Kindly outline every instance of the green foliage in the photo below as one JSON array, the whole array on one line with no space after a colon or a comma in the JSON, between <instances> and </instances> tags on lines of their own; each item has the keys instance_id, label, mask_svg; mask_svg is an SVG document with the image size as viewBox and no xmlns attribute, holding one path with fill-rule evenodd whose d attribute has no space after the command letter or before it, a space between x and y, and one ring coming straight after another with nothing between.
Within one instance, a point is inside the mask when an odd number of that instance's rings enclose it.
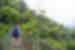
<instances>
[{"instance_id":1,"label":"green foliage","mask_svg":"<svg viewBox=\"0 0 75 50\"><path fill-rule=\"evenodd\" d=\"M12 21L15 22L19 21L20 17L20 14L16 9L8 7L4 7L2 8L1 9L0 14L3 15L7 15L6 18L7 16L8 20L11 20L7 22L11 23L9 22L11 21L12 23Z\"/></svg>"},{"instance_id":2,"label":"green foliage","mask_svg":"<svg viewBox=\"0 0 75 50\"><path fill-rule=\"evenodd\" d=\"M0 38L1 38L8 34L8 30L9 26L8 24L3 25L5 24L0 24Z\"/></svg>"},{"instance_id":3,"label":"green foliage","mask_svg":"<svg viewBox=\"0 0 75 50\"><path fill-rule=\"evenodd\" d=\"M3 24L1 21L0 26L0 38L3 38L7 33L8 35L8 31L10 28L8 27L11 27L11 23L15 23L14 24L18 22L21 22L21 18L22 19L26 21L26 23L21 24L21 27L23 31L24 31L23 36L26 38L28 34L27 33L28 31L26 30L31 29L32 30L32 34L33 38L32 36L33 39L37 37L38 35L38 38L42 39L41 40L45 39L46 41L48 39L49 46L50 45L55 48L59 48L60 50L64 50L64 43L62 41L64 40L62 36L67 33L70 33L71 35L72 30L69 30L65 28L64 27L63 25L59 24L53 20L51 19L45 18L48 17L43 15L43 14L36 15L35 11L29 10L31 9L25 9L21 14L20 10L21 6L19 9L19 3L20 5L19 0L8 0L8 3L7 0L6 1L4 0L3 4L0 4L0 16L1 14L0 18L1 17L5 18L6 17L8 23L9 24L4 23L6 22L6 20L2 22L4 22ZM65 43L69 46L73 44L73 47L74 45L75 47L74 42L73 43L71 42L66 43L68 42L65 40ZM3 1L1 0L0 0L1 3ZM74 29L73 32L74 33L75 33ZM45 50L47 50L46 48Z\"/></svg>"},{"instance_id":4,"label":"green foliage","mask_svg":"<svg viewBox=\"0 0 75 50\"><path fill-rule=\"evenodd\" d=\"M75 29L71 28L64 28L65 35L64 39L65 37L65 41L67 50L75 50L75 42L74 44L75 40L75 30L74 32Z\"/></svg>"}]
</instances>

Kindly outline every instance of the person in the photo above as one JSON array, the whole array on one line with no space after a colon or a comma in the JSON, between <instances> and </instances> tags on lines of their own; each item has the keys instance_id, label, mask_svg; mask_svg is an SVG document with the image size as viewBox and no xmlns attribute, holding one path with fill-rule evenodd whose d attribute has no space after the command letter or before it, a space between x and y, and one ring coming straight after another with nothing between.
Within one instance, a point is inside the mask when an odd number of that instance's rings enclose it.
<instances>
[{"instance_id":1,"label":"person","mask_svg":"<svg viewBox=\"0 0 75 50\"><path fill-rule=\"evenodd\" d=\"M11 43L13 48L18 48L22 47L22 43L21 45L22 42L22 39L20 35L20 29L19 31L20 28L18 26L17 24L12 33L12 39Z\"/></svg>"},{"instance_id":2,"label":"person","mask_svg":"<svg viewBox=\"0 0 75 50\"><path fill-rule=\"evenodd\" d=\"M16 26L13 31L12 33L12 37L16 38L15 39L19 38L20 35L19 28Z\"/></svg>"}]
</instances>

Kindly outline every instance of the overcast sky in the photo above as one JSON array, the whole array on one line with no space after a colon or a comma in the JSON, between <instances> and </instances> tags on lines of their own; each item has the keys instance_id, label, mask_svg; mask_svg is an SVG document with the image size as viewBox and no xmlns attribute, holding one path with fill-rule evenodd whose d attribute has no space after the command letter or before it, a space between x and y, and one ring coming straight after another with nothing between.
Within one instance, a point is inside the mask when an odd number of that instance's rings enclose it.
<instances>
[{"instance_id":1,"label":"overcast sky","mask_svg":"<svg viewBox=\"0 0 75 50\"><path fill-rule=\"evenodd\" d=\"M48 18L51 18L57 21L58 22L63 24L67 26L74 26L75 21L74 23L75 19L75 0L25 0L28 5L31 9L34 9L38 11L39 8L45 10L46 10L47 13L45 14L49 16Z\"/></svg>"}]
</instances>

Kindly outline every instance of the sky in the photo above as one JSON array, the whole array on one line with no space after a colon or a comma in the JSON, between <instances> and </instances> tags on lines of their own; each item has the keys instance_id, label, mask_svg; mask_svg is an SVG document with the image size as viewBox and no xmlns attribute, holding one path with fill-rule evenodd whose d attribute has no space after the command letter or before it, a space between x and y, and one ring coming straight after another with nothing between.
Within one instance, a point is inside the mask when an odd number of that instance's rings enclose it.
<instances>
[{"instance_id":1,"label":"sky","mask_svg":"<svg viewBox=\"0 0 75 50\"><path fill-rule=\"evenodd\" d=\"M39 9L47 11L46 12L46 16L47 14L48 18L51 18L56 21L60 23L61 24L65 24L63 25L71 27L75 25L75 21L74 23L75 19L75 0L25 0L25 1L29 7L30 8L36 10L38 12Z\"/></svg>"}]
</instances>

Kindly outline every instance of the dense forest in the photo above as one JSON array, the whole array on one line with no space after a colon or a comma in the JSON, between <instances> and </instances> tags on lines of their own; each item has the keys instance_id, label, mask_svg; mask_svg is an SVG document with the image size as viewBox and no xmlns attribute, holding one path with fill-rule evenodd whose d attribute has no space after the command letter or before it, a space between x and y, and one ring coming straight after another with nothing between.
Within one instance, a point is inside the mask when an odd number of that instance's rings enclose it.
<instances>
[{"instance_id":1,"label":"dense forest","mask_svg":"<svg viewBox=\"0 0 75 50\"><path fill-rule=\"evenodd\" d=\"M10 38L9 34L11 33L9 33L11 28L12 27L16 24L19 23L21 28L23 32L23 39L25 42L25 38L31 35L27 33L30 31L32 31L32 34L31 39L37 40L41 43L38 43L41 45L38 45L42 47L40 47L41 49L42 50L51 50L49 49L54 50L75 50L75 45L74 40L75 42L74 38L75 40L75 29L64 27L65 26L61 24L57 24L59 23L51 19L48 19L47 16L43 15L42 11L41 9L40 14L37 14L36 11L32 10L29 8L27 6L24 2L23 0L0 0L0 44L4 45L2 44L3 40L5 40L5 37L8 36L7 38ZM6 43L7 41L8 40L5 41Z\"/></svg>"}]
</instances>

